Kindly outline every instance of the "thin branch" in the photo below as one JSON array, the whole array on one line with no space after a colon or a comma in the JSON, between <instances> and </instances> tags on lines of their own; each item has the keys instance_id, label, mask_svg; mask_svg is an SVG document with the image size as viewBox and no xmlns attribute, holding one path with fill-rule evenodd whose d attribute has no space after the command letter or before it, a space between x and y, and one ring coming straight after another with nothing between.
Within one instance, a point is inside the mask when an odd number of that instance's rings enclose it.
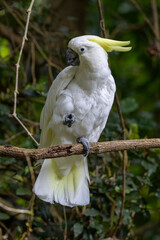
<instances>
[{"instance_id":1,"label":"thin branch","mask_svg":"<svg viewBox=\"0 0 160 240\"><path fill-rule=\"evenodd\" d=\"M122 129L122 139L125 140L126 138L126 130L125 123L122 113L120 106L119 98L117 93L116 91L115 97L117 110L119 115L120 120Z\"/></svg>"},{"instance_id":2,"label":"thin branch","mask_svg":"<svg viewBox=\"0 0 160 240\"><path fill-rule=\"evenodd\" d=\"M0 207L6 210L7 211L17 213L30 214L31 214L31 211L24 209L20 209L12 208L3 204L4 203L0 202Z\"/></svg>"},{"instance_id":3,"label":"thin branch","mask_svg":"<svg viewBox=\"0 0 160 240\"><path fill-rule=\"evenodd\" d=\"M123 216L125 201L126 193L125 195L126 179L126 171L127 157L128 159L127 155L127 151L125 150L123 151L122 168L122 189L121 191L122 195L122 199L120 208L120 212L119 216L118 221L115 228L113 232L113 236L116 236L117 232L119 229L121 225L123 220ZM126 138L126 133L125 122L121 111L120 104L117 92L116 92L115 96L116 100L116 104L117 108L121 123L122 131L122 139L125 140Z\"/></svg>"},{"instance_id":4,"label":"thin branch","mask_svg":"<svg viewBox=\"0 0 160 240\"><path fill-rule=\"evenodd\" d=\"M52 72L52 66L51 68L50 64L48 64L48 72L50 79L51 84L54 80L54 78Z\"/></svg>"},{"instance_id":5,"label":"thin branch","mask_svg":"<svg viewBox=\"0 0 160 240\"><path fill-rule=\"evenodd\" d=\"M133 231L129 232L128 236L130 240L130 237L137 237L135 236L140 235L142 236L147 231L152 229L152 230L160 226L160 221L156 221L152 222L149 222L141 226L137 229ZM136 238L135 238L133 239L138 239Z\"/></svg>"},{"instance_id":6,"label":"thin branch","mask_svg":"<svg viewBox=\"0 0 160 240\"><path fill-rule=\"evenodd\" d=\"M65 223L64 236L64 240L67 240L67 222L66 209L64 205L63 207L64 219Z\"/></svg>"},{"instance_id":7,"label":"thin branch","mask_svg":"<svg viewBox=\"0 0 160 240\"><path fill-rule=\"evenodd\" d=\"M42 56L47 62L50 66L54 67L58 70L61 71L62 69L63 68L54 63L49 59L48 58L44 51L43 50L40 46L36 39L32 36L32 35L28 30L28 34L31 38L33 42ZM14 12L7 3L3 0L2 1L2 2L9 12L17 22L24 30L25 28L25 26L24 25Z\"/></svg>"},{"instance_id":8,"label":"thin branch","mask_svg":"<svg viewBox=\"0 0 160 240\"><path fill-rule=\"evenodd\" d=\"M35 180L35 176L31 162L30 158L26 153L26 159L29 169L29 171L31 176L32 188L34 186Z\"/></svg>"},{"instance_id":9,"label":"thin branch","mask_svg":"<svg viewBox=\"0 0 160 240\"><path fill-rule=\"evenodd\" d=\"M127 155L127 151L123 151L122 168L122 200L120 209L120 213L119 218L117 224L113 233L113 236L115 236L122 223L123 217L124 208L125 200L125 195L126 177L126 167ZM115 100L121 124L122 130L122 139L124 140L126 139L125 132L125 123L120 106L119 98L117 92L115 94ZM100 19L100 25L102 32L103 37L106 38L107 36L106 31L104 18L102 8L101 0L97 0L98 7L99 11Z\"/></svg>"},{"instance_id":10,"label":"thin branch","mask_svg":"<svg viewBox=\"0 0 160 240\"><path fill-rule=\"evenodd\" d=\"M47 56L43 50L40 46L36 39L32 36L31 35L32 39L32 40L39 51L43 58L47 61L49 65L55 68L60 71L62 70L62 67L59 66L51 61Z\"/></svg>"},{"instance_id":11,"label":"thin branch","mask_svg":"<svg viewBox=\"0 0 160 240\"><path fill-rule=\"evenodd\" d=\"M23 134L24 134L25 131L23 130L19 132L14 135L12 135L12 136L7 138L6 140L5 138L5 144L6 144L10 142L18 137Z\"/></svg>"},{"instance_id":12,"label":"thin branch","mask_svg":"<svg viewBox=\"0 0 160 240\"><path fill-rule=\"evenodd\" d=\"M22 41L21 42L21 38L18 34L14 33L12 29L8 27L1 23L0 24L0 28L1 36L3 36L9 40L14 44L16 43L16 45L20 46L18 45L20 45ZM28 51L27 47L26 48Z\"/></svg>"},{"instance_id":13,"label":"thin branch","mask_svg":"<svg viewBox=\"0 0 160 240\"><path fill-rule=\"evenodd\" d=\"M160 38L159 25L158 12L157 7L156 0L152 0L151 2L153 15L153 26L155 34L155 44L157 51L157 56L160 57Z\"/></svg>"},{"instance_id":14,"label":"thin branch","mask_svg":"<svg viewBox=\"0 0 160 240\"><path fill-rule=\"evenodd\" d=\"M21 21L17 16L12 9L7 3L6 1L2 0L2 3L13 17L14 17L18 24L22 27L24 27L23 23Z\"/></svg>"},{"instance_id":15,"label":"thin branch","mask_svg":"<svg viewBox=\"0 0 160 240\"><path fill-rule=\"evenodd\" d=\"M37 141L34 138L29 131L22 122L17 116L17 101L18 89L19 73L20 63L24 47L26 39L27 40L28 40L27 37L28 30L30 18L31 12L34 2L34 0L32 0L29 7L27 11L27 19L25 29L24 35L23 37L21 46L18 58L16 65L16 79L15 84L14 97L14 101L13 114L12 114L13 116L19 123L24 129L30 137L37 145L37 146L39 145ZM7 4L4 1L2 2L5 4Z\"/></svg>"},{"instance_id":16,"label":"thin branch","mask_svg":"<svg viewBox=\"0 0 160 240\"><path fill-rule=\"evenodd\" d=\"M135 7L143 17L145 21L148 25L154 34L155 34L155 33L152 22L150 20L143 11L139 4L135 1L137 0L129 0Z\"/></svg>"},{"instance_id":17,"label":"thin branch","mask_svg":"<svg viewBox=\"0 0 160 240\"><path fill-rule=\"evenodd\" d=\"M13 233L11 233L11 229L8 229L3 222L0 221L0 225L6 232L5 236L3 234L3 238L0 238L0 239L4 239L4 237L7 237L5 239L8 239L8 235L9 235L11 240L14 240Z\"/></svg>"},{"instance_id":18,"label":"thin branch","mask_svg":"<svg viewBox=\"0 0 160 240\"><path fill-rule=\"evenodd\" d=\"M36 84L36 80L35 67L35 46L33 42L31 42L31 47L32 61L32 78L33 82L32 82L34 86Z\"/></svg>"},{"instance_id":19,"label":"thin branch","mask_svg":"<svg viewBox=\"0 0 160 240\"><path fill-rule=\"evenodd\" d=\"M145 21L148 25L153 33L155 37L157 42L160 42L160 39L157 35L157 29L155 29L155 25L153 24L152 23L150 20L143 11L141 7L137 2L136 0L129 0L135 7L139 12L141 14ZM152 2L152 6L153 14L155 14L157 14L157 16L155 15L153 17L153 18L156 17L157 19L158 16L158 11L157 13L156 13L157 9L156 2ZM155 19L153 20L155 21ZM156 18L156 22L157 20Z\"/></svg>"},{"instance_id":20,"label":"thin branch","mask_svg":"<svg viewBox=\"0 0 160 240\"><path fill-rule=\"evenodd\" d=\"M97 3L99 11L100 25L102 33L102 36L105 38L107 38L107 34L106 31L104 18L102 8L101 0L97 0Z\"/></svg>"},{"instance_id":21,"label":"thin branch","mask_svg":"<svg viewBox=\"0 0 160 240\"><path fill-rule=\"evenodd\" d=\"M16 65L16 80L15 84L14 99L14 105L13 114L14 118L16 116L17 102L18 89L19 71L20 63L23 51L24 45L25 45L25 41L29 40L27 38L28 29L30 18L32 8L34 1L35 0L32 0L29 7L27 11L28 15L27 13L27 19L25 28L24 37L23 35L22 43L18 58Z\"/></svg>"},{"instance_id":22,"label":"thin branch","mask_svg":"<svg viewBox=\"0 0 160 240\"><path fill-rule=\"evenodd\" d=\"M0 145L0 156L3 157L11 157L22 160L26 160L26 154L31 160L31 161L35 160L46 159L54 158L63 157L74 155L80 155L84 153L82 144L65 144L65 145L46 147L48 148L34 149L28 149L11 146L4 145ZM124 140L105 142L101 142L91 143L90 146L90 153L97 154L106 152L110 152L126 150L146 149L155 148L160 148L160 138L154 138L152 139L146 139L128 140Z\"/></svg>"},{"instance_id":23,"label":"thin branch","mask_svg":"<svg viewBox=\"0 0 160 240\"><path fill-rule=\"evenodd\" d=\"M38 122L36 122L26 118L23 118L23 122L26 122L24 123L37 127L41 126L40 125L40 123Z\"/></svg>"},{"instance_id":24,"label":"thin branch","mask_svg":"<svg viewBox=\"0 0 160 240\"><path fill-rule=\"evenodd\" d=\"M21 120L17 117L17 114L14 115L14 112L13 115L14 117L24 129L32 140L36 143L37 146L39 146L39 144L29 131L25 126Z\"/></svg>"},{"instance_id":25,"label":"thin branch","mask_svg":"<svg viewBox=\"0 0 160 240\"><path fill-rule=\"evenodd\" d=\"M30 209L31 213L28 217L27 224L26 222L27 230L27 235L29 239L30 234L32 231L32 225L34 218L34 209L35 199L35 195L36 194L32 193L32 196L30 202L29 206L30 204Z\"/></svg>"}]
</instances>

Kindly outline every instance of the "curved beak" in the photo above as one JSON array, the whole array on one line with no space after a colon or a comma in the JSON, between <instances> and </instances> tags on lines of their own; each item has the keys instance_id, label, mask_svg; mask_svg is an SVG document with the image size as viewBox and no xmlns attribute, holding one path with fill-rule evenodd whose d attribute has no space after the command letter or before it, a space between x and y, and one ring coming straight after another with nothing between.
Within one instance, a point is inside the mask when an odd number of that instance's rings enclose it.
<instances>
[{"instance_id":1,"label":"curved beak","mask_svg":"<svg viewBox=\"0 0 160 240\"><path fill-rule=\"evenodd\" d=\"M77 53L70 48L68 48L66 52L65 58L66 57L67 64L74 66L78 66L80 63L79 57Z\"/></svg>"}]
</instances>

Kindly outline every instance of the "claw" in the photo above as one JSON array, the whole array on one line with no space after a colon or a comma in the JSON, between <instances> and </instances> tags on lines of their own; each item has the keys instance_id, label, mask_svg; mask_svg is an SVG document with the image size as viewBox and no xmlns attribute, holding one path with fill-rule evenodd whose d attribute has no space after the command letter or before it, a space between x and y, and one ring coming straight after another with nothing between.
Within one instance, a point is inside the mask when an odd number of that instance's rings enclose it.
<instances>
[{"instance_id":1,"label":"claw","mask_svg":"<svg viewBox=\"0 0 160 240\"><path fill-rule=\"evenodd\" d=\"M77 138L77 143L81 143L83 145L84 151L84 156L87 157L89 153L90 145L88 140L84 137L81 137Z\"/></svg>"},{"instance_id":2,"label":"claw","mask_svg":"<svg viewBox=\"0 0 160 240\"><path fill-rule=\"evenodd\" d=\"M72 125L76 120L76 118L74 114L72 113L68 113L70 114L66 114L63 118L63 124L68 126L69 127L73 126Z\"/></svg>"}]
</instances>

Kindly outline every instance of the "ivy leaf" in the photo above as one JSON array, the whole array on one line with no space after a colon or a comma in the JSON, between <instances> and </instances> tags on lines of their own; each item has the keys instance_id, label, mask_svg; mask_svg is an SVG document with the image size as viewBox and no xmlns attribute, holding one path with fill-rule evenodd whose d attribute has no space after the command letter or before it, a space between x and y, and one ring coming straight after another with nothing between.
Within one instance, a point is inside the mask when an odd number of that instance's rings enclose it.
<instances>
[{"instance_id":1,"label":"ivy leaf","mask_svg":"<svg viewBox=\"0 0 160 240\"><path fill-rule=\"evenodd\" d=\"M86 216L92 216L90 217L99 216L100 215L99 211L95 210L97 209L92 208L88 208L87 210L86 208L85 215Z\"/></svg>"},{"instance_id":2,"label":"ivy leaf","mask_svg":"<svg viewBox=\"0 0 160 240\"><path fill-rule=\"evenodd\" d=\"M0 115L8 115L10 112L9 108L7 108L9 107L3 104L0 104Z\"/></svg>"},{"instance_id":3,"label":"ivy leaf","mask_svg":"<svg viewBox=\"0 0 160 240\"><path fill-rule=\"evenodd\" d=\"M77 224L74 224L73 228L74 232L74 236L75 238L79 236L83 231L83 225L79 223L75 223Z\"/></svg>"},{"instance_id":4,"label":"ivy leaf","mask_svg":"<svg viewBox=\"0 0 160 240\"><path fill-rule=\"evenodd\" d=\"M9 44L8 40L1 38L0 39L0 56L2 59L7 58L10 54Z\"/></svg>"},{"instance_id":5,"label":"ivy leaf","mask_svg":"<svg viewBox=\"0 0 160 240\"><path fill-rule=\"evenodd\" d=\"M128 98L122 100L121 103L120 102L122 112L126 114L130 113L134 111L138 108L138 104L136 100L133 98L128 97Z\"/></svg>"},{"instance_id":6,"label":"ivy leaf","mask_svg":"<svg viewBox=\"0 0 160 240\"><path fill-rule=\"evenodd\" d=\"M0 220L8 220L10 217L8 214L0 212Z\"/></svg>"},{"instance_id":7,"label":"ivy leaf","mask_svg":"<svg viewBox=\"0 0 160 240\"><path fill-rule=\"evenodd\" d=\"M158 165L155 161L150 163L150 162L145 161L141 161L141 165L148 171L148 176L149 176L156 171Z\"/></svg>"},{"instance_id":8,"label":"ivy leaf","mask_svg":"<svg viewBox=\"0 0 160 240\"><path fill-rule=\"evenodd\" d=\"M19 187L16 191L16 194L20 196L25 195L31 195L31 191L27 188L23 187Z\"/></svg>"}]
</instances>

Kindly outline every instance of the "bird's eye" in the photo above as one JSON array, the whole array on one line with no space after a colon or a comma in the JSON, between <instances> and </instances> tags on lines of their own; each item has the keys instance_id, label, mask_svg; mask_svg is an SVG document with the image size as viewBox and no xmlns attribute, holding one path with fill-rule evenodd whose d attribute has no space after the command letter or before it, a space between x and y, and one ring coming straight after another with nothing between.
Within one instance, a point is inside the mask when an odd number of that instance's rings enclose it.
<instances>
[{"instance_id":1,"label":"bird's eye","mask_svg":"<svg viewBox=\"0 0 160 240\"><path fill-rule=\"evenodd\" d=\"M81 50L79 51L84 52L85 48L83 47L79 49Z\"/></svg>"}]
</instances>

